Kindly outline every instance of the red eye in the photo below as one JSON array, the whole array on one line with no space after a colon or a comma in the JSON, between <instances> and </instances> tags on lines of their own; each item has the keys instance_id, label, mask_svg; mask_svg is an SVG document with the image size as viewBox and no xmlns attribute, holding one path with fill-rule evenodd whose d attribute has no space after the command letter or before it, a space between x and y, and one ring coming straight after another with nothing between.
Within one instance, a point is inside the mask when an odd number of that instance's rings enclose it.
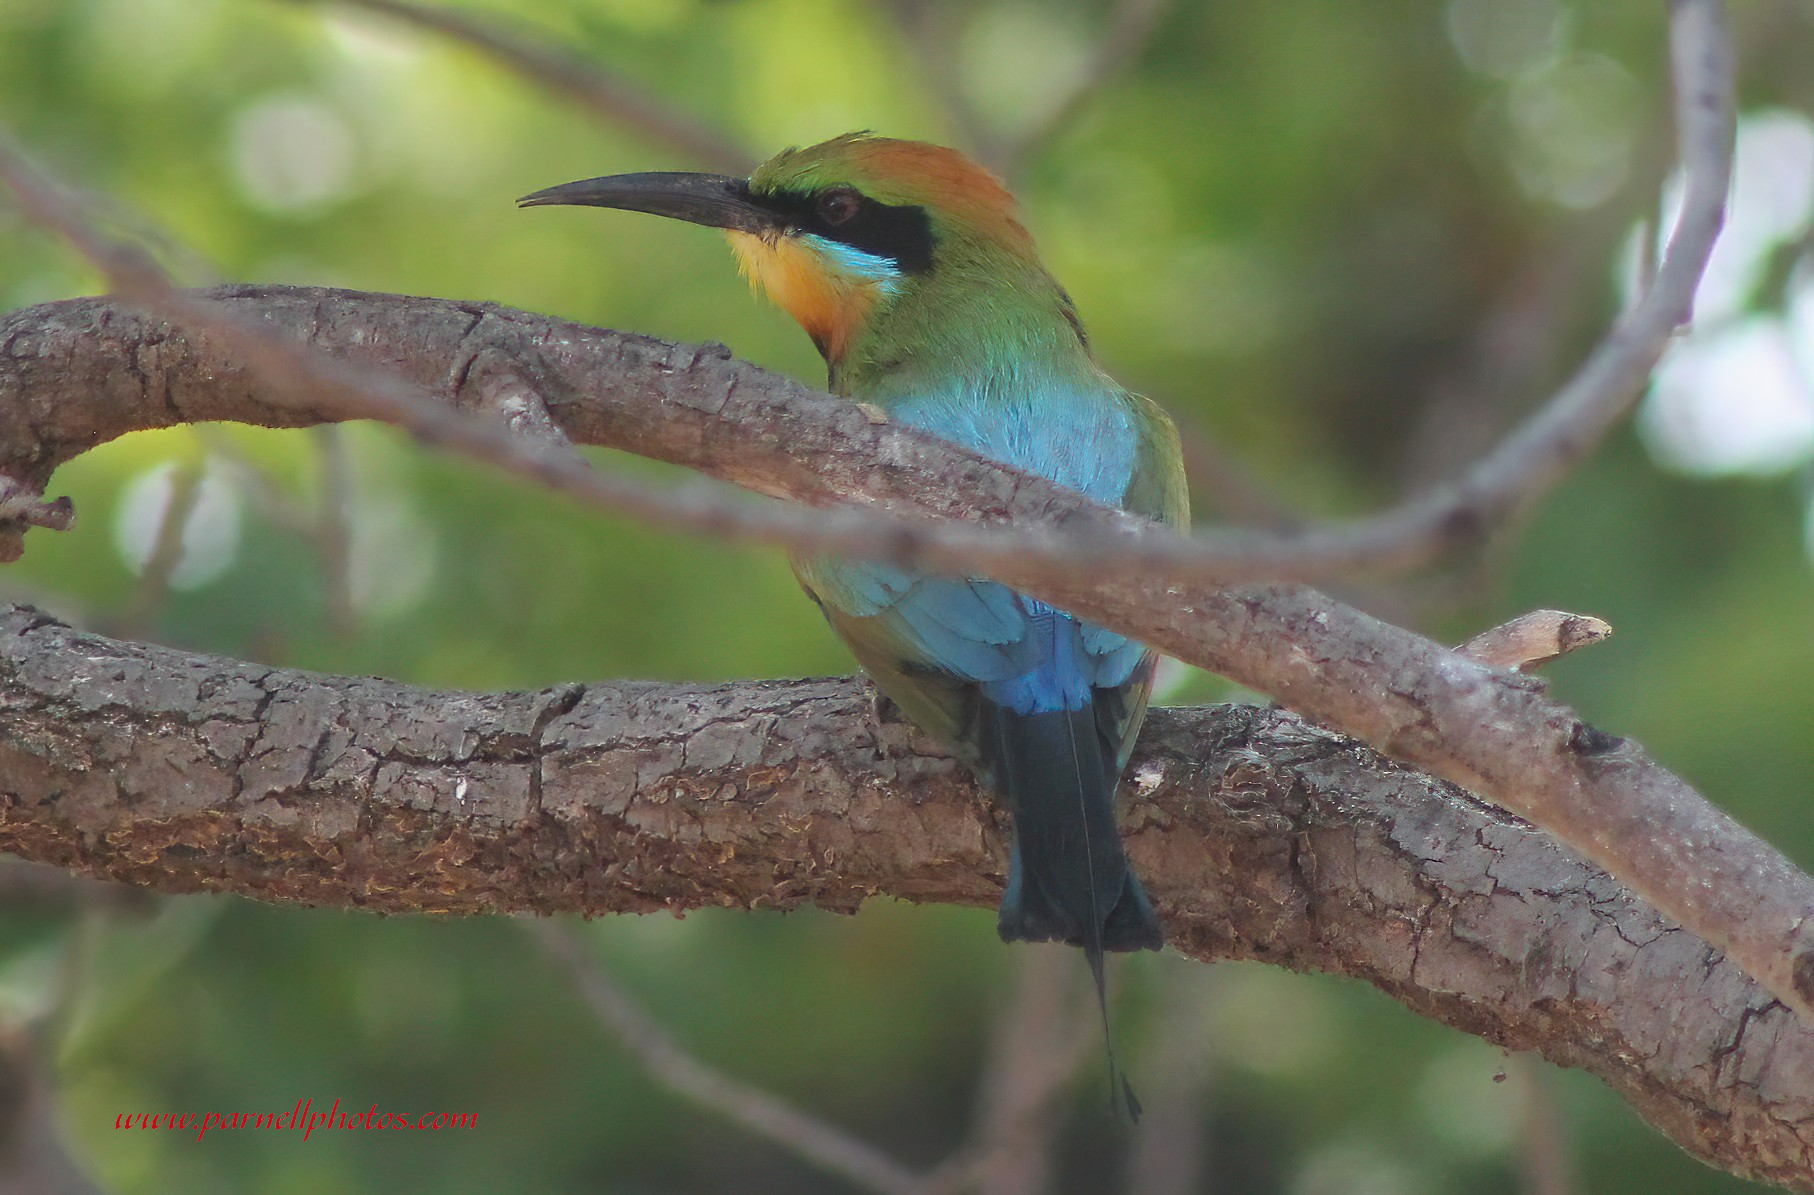
<instances>
[{"instance_id":1,"label":"red eye","mask_svg":"<svg viewBox=\"0 0 1814 1195\"><path fill-rule=\"evenodd\" d=\"M819 216L826 224L834 226L845 224L858 214L861 204L861 198L856 192L846 189L836 189L826 193L819 198L817 208Z\"/></svg>"}]
</instances>

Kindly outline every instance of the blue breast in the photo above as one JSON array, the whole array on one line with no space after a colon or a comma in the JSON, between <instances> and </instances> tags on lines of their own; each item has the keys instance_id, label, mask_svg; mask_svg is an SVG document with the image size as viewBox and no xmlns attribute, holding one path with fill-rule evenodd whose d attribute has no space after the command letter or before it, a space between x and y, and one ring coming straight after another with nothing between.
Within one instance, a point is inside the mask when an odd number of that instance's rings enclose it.
<instances>
[{"instance_id":1,"label":"blue breast","mask_svg":"<svg viewBox=\"0 0 1814 1195\"><path fill-rule=\"evenodd\" d=\"M1104 503L1119 504L1126 493L1138 455L1136 433L1126 400L1117 390L1046 377L1024 368L995 369L982 379L956 379L887 403L890 416L1001 462L1046 477Z\"/></svg>"},{"instance_id":2,"label":"blue breast","mask_svg":"<svg viewBox=\"0 0 1814 1195\"><path fill-rule=\"evenodd\" d=\"M811 565L812 583L821 600L854 617L874 620L907 665L978 683L989 700L1018 713L1084 708L1092 699L1092 690L1117 688L1131 677L1145 653L1142 646L993 582L933 577L879 564L819 560ZM1121 503L1138 460L1136 432L1125 398L1111 385L1063 384L1021 368L992 371L985 380L960 380L918 387L905 397L885 396L890 416L999 461L1051 479L1107 504Z\"/></svg>"}]
</instances>

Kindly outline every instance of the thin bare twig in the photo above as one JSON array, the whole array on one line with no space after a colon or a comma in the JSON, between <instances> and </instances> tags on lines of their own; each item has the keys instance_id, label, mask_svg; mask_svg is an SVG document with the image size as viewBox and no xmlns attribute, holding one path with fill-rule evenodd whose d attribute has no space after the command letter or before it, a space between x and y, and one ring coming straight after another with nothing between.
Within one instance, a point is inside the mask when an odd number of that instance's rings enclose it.
<instances>
[{"instance_id":1,"label":"thin bare twig","mask_svg":"<svg viewBox=\"0 0 1814 1195\"><path fill-rule=\"evenodd\" d=\"M432 30L477 49L534 82L565 93L608 124L629 130L652 142L668 146L702 166L730 173L744 173L755 163L751 154L726 134L677 109L661 97L550 40L536 38L507 28L499 21L449 8L414 3L409 0L290 0L294 3L332 3L377 13Z\"/></svg>"},{"instance_id":2,"label":"thin bare twig","mask_svg":"<svg viewBox=\"0 0 1814 1195\"><path fill-rule=\"evenodd\" d=\"M495 424L442 409L401 387L311 360L291 347L236 329L197 299L175 293L147 258L106 241L81 221L78 209L14 155L0 155L0 168L38 221L59 230L107 273L121 293L200 328L226 335L290 401L319 401L315 391L326 387L338 403L362 415L387 419L587 501L602 502L658 523L786 545L793 550L825 551L927 565L945 572L1042 570L1048 575L1132 570L1224 585L1253 580L1308 580L1362 570L1411 567L1521 511L1560 480L1624 414L1674 332L1689 316L1693 294L1720 225L1730 176L1734 116L1730 48L1718 0L1679 0L1672 25L1686 189L1682 212L1654 286L1547 405L1458 480L1388 512L1351 524L1282 535L1227 533L1188 540L1142 531L1142 520L1110 518L1099 533L947 527L847 510L818 515L730 501L719 488L683 488L652 498L640 484L605 478L573 459L542 453L497 434Z\"/></svg>"},{"instance_id":3,"label":"thin bare twig","mask_svg":"<svg viewBox=\"0 0 1814 1195\"><path fill-rule=\"evenodd\" d=\"M1084 534L944 525L924 517L896 516L853 508L808 510L783 503L753 501L707 481L653 489L642 479L595 470L564 441L514 433L501 421L449 406L392 376L312 353L243 320L200 294L176 289L146 254L107 239L85 221L69 194L40 174L0 136L0 179L10 184L30 217L58 232L107 275L117 292L185 329L219 338L261 379L264 399L307 409L329 409L339 418L374 418L406 428L426 442L447 446L581 501L663 526L788 547L939 566L946 571L985 571L1011 561L1073 573L1081 560L1106 571L1101 555L1117 556L1117 548L1167 540L1183 545L1176 537L1137 534L1148 526L1143 519L1103 511L1114 531Z\"/></svg>"},{"instance_id":4,"label":"thin bare twig","mask_svg":"<svg viewBox=\"0 0 1814 1195\"><path fill-rule=\"evenodd\" d=\"M868 1146L827 1123L801 1111L772 1094L719 1072L687 1053L609 978L583 942L569 928L542 917L522 922L546 952L566 972L597 1019L638 1059L654 1082L681 1097L720 1114L758 1136L784 1148L826 1172L843 1177L860 1188L885 1195L920 1195L923 1180Z\"/></svg>"},{"instance_id":5,"label":"thin bare twig","mask_svg":"<svg viewBox=\"0 0 1814 1195\"><path fill-rule=\"evenodd\" d=\"M1342 527L1314 530L1278 541L1285 575L1304 576L1295 569L1332 573L1413 566L1514 516L1548 493L1628 412L1670 340L1691 319L1694 294L1723 221L1732 168L1735 90L1731 48L1722 8L1712 1L1676 0L1671 21L1678 136L1685 186L1685 200L1655 280L1561 389L1498 446L1459 477L1391 510Z\"/></svg>"}]
</instances>

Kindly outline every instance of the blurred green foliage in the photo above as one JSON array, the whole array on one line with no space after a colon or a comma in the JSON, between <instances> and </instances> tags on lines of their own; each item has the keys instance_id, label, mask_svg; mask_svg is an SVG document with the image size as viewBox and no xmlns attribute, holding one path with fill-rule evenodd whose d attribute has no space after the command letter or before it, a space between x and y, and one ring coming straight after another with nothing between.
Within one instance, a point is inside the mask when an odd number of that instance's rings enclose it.
<instances>
[{"instance_id":1,"label":"blurred green foliage","mask_svg":"<svg viewBox=\"0 0 1814 1195\"><path fill-rule=\"evenodd\" d=\"M1014 180L1051 265L1073 292L1111 371L1162 400L1292 509L1357 514L1460 465L1560 378L1615 310L1619 246L1654 202L1669 150L1662 5L1516 0L1180 0L1138 65L1114 80ZM106 1189L135 1193L805 1191L835 1186L793 1158L655 1090L510 922L391 919L193 897L147 917L0 921L0 1015L21 1015L53 990L65 950L82 960L57 1063L66 1135ZM723 340L742 356L817 382L818 359L785 317L751 300L716 236L613 212L512 210L513 196L574 177L694 163L580 112L469 50L367 14L277 0L0 0L0 117L49 167L95 192L110 227L147 241L185 281L263 280L478 298L683 340ZM351 545L344 600L304 525L321 511L324 437L209 428L137 436L89 453L55 478L84 516L69 535L36 534L0 590L89 626L280 664L485 689L617 676L695 679L842 672L850 666L775 554L664 536L612 521L366 426L343 430ZM1594 612L1619 638L1552 669L1556 692L1597 724L1634 737L1804 864L1814 863L1814 825L1799 806L1814 786L1814 659L1805 466L1712 481L1666 473L1622 430L1520 531L1434 575L1343 590L1370 609L1451 640L1538 605ZM871 903L857 918L720 913L601 921L587 931L621 978L703 1057L818 1111L915 1166L933 1166L962 1141L993 1013L1009 997L1012 962L986 912ZM1518 1190L1517 1083L1494 1083L1504 1056L1354 983L1159 957L1128 960L1122 1018L1137 1079L1189 1032L1200 1035L1207 1190L1426 1193ZM951 142L956 126L882 5L850 0L523 0L508 11L762 153L857 128ZM954 9L953 73L986 127L1006 136L1062 90L1107 23L1103 3L991 0ZM1550 1073L1584 1191L1722 1192L1746 1188L1676 1152L1591 1079ZM185 1134L113 1129L121 1112L288 1109L301 1097L406 1112L475 1112L478 1128L435 1133ZM1739 8L1746 106L1808 111L1814 17L1790 6ZM0 205L0 310L96 290L93 272ZM1085 1067L1059 1148L1064 1190L1116 1189L1128 1146ZM169 592L140 607L142 562L176 468L204 480L184 562ZM1224 697L1221 681L1191 673L1172 682L1172 702Z\"/></svg>"}]
</instances>

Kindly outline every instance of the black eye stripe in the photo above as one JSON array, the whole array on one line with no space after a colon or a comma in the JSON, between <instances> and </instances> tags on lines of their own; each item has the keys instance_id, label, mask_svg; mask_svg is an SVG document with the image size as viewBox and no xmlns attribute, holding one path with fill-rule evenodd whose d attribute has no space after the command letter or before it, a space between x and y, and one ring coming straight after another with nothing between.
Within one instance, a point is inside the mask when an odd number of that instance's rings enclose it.
<instances>
[{"instance_id":1,"label":"black eye stripe","mask_svg":"<svg viewBox=\"0 0 1814 1195\"><path fill-rule=\"evenodd\" d=\"M759 201L784 218L793 229L846 244L863 252L893 260L904 274L924 273L932 268L934 242L929 219L923 207L912 205L891 205L850 192L860 202L854 214L835 226L824 219L819 206L824 193L781 192L761 197Z\"/></svg>"}]
</instances>

